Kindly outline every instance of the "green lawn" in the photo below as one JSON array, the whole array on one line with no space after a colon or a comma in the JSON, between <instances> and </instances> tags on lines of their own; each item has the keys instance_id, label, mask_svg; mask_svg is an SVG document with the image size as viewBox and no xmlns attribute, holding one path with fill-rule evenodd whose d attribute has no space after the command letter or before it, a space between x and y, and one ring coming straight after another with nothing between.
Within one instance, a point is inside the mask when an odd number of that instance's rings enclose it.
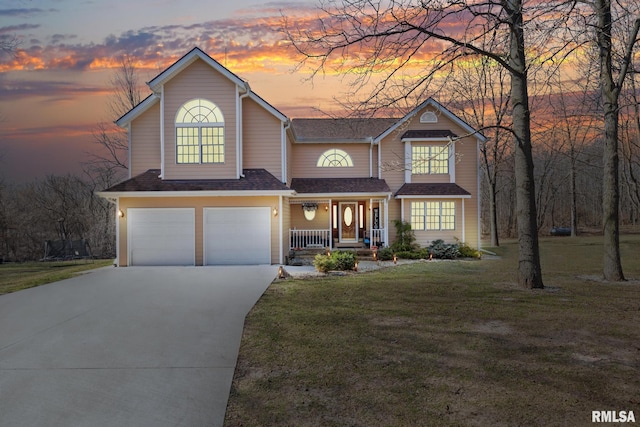
<instances>
[{"instance_id":1,"label":"green lawn","mask_svg":"<svg viewBox=\"0 0 640 427\"><path fill-rule=\"evenodd\" d=\"M75 260L73 261L37 262L15 263L0 264L0 295L13 292L69 278L84 271L106 266L112 265L113 260Z\"/></svg>"},{"instance_id":2,"label":"green lawn","mask_svg":"<svg viewBox=\"0 0 640 427\"><path fill-rule=\"evenodd\" d=\"M599 237L543 239L541 243L545 290L520 290L515 283L518 247L512 242L494 250L503 257L497 260L424 262L351 276L275 281L248 316L224 426L578 426L591 425L591 410L631 411L640 419L640 236L622 236L623 264L629 283L605 283L600 280L602 254Z\"/></svg>"}]
</instances>

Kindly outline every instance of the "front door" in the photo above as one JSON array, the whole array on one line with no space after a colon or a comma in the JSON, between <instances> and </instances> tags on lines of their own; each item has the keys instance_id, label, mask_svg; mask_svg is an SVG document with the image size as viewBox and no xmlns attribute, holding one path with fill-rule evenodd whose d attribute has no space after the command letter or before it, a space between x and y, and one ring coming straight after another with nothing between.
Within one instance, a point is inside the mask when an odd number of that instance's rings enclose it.
<instances>
[{"instance_id":1,"label":"front door","mask_svg":"<svg viewBox=\"0 0 640 427\"><path fill-rule=\"evenodd\" d=\"M357 218L357 202L342 202L339 204L340 208L340 242L357 242L358 238L357 229L358 231Z\"/></svg>"}]
</instances>

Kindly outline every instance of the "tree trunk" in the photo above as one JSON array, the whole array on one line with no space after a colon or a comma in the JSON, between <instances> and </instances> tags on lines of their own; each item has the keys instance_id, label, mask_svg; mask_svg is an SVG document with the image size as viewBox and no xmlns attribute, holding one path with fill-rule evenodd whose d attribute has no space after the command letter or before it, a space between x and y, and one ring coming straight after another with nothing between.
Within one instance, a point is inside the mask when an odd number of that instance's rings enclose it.
<instances>
[{"instance_id":1,"label":"tree trunk","mask_svg":"<svg viewBox=\"0 0 640 427\"><path fill-rule=\"evenodd\" d=\"M619 245L619 172L618 137L618 89L613 79L612 46L611 38L612 28L611 0L596 0L598 20L597 40L599 49L602 98L604 113L603 194L604 265L603 274L605 279L611 281L625 281L622 268Z\"/></svg>"},{"instance_id":2,"label":"tree trunk","mask_svg":"<svg viewBox=\"0 0 640 427\"><path fill-rule=\"evenodd\" d=\"M498 217L497 212L496 189L496 183L492 182L489 186L489 199L490 207L489 205L490 215L490 223L491 247L498 247L499 245L498 225L497 221Z\"/></svg>"},{"instance_id":3,"label":"tree trunk","mask_svg":"<svg viewBox=\"0 0 640 427\"><path fill-rule=\"evenodd\" d=\"M508 10L511 22L510 49L510 64L514 70L511 77L511 98L513 109L513 128L515 143L515 165L517 222L519 249L518 283L525 288L543 288L539 251L536 217L535 189L531 140L529 100L528 96L524 33L523 29L522 0L507 0Z\"/></svg>"},{"instance_id":4,"label":"tree trunk","mask_svg":"<svg viewBox=\"0 0 640 427\"><path fill-rule=\"evenodd\" d=\"M571 237L575 237L578 235L577 226L577 202L576 177L577 173L576 168L576 157L574 144L572 141L570 150L571 154L570 163L571 163L570 174L570 205Z\"/></svg>"}]
</instances>

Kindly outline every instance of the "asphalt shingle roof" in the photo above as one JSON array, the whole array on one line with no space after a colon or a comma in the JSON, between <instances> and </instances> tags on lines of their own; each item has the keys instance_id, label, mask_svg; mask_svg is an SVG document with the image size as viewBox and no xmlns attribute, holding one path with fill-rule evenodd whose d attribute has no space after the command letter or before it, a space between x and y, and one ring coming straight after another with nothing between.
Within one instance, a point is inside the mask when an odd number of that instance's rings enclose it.
<instances>
[{"instance_id":1,"label":"asphalt shingle roof","mask_svg":"<svg viewBox=\"0 0 640 427\"><path fill-rule=\"evenodd\" d=\"M141 192L164 191L286 191L290 189L271 174L264 169L247 169L243 171L245 176L239 179L182 180L168 180L159 178L160 169L152 169L113 186L104 192Z\"/></svg>"},{"instance_id":2,"label":"asphalt shingle roof","mask_svg":"<svg viewBox=\"0 0 640 427\"><path fill-rule=\"evenodd\" d=\"M341 119L325 118L313 118L309 119L292 119L292 128L298 140L329 139L363 139L369 137L376 137L381 134L400 120L397 118L345 118Z\"/></svg>"},{"instance_id":3,"label":"asphalt shingle roof","mask_svg":"<svg viewBox=\"0 0 640 427\"><path fill-rule=\"evenodd\" d=\"M374 178L293 178L291 184L292 189L301 194L326 193L382 193L391 191L385 180Z\"/></svg>"},{"instance_id":4,"label":"asphalt shingle roof","mask_svg":"<svg viewBox=\"0 0 640 427\"><path fill-rule=\"evenodd\" d=\"M470 196L471 194L455 183L406 183L396 192L395 196Z\"/></svg>"},{"instance_id":5,"label":"asphalt shingle roof","mask_svg":"<svg viewBox=\"0 0 640 427\"><path fill-rule=\"evenodd\" d=\"M448 130L409 130L404 133L401 138L402 139L430 138L446 138L448 137L455 138L458 136L451 131L447 129Z\"/></svg>"}]
</instances>

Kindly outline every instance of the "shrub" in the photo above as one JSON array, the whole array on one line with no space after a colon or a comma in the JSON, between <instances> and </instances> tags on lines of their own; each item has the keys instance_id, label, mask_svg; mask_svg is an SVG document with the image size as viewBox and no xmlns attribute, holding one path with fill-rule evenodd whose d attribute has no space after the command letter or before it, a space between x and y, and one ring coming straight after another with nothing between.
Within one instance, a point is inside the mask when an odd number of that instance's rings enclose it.
<instances>
[{"instance_id":1,"label":"shrub","mask_svg":"<svg viewBox=\"0 0 640 427\"><path fill-rule=\"evenodd\" d=\"M415 242L416 238L414 233L411 227L411 224L405 221L398 220L394 220L394 224L396 229L396 239L391 246L392 250L396 252L411 252L417 250L418 246Z\"/></svg>"},{"instance_id":2,"label":"shrub","mask_svg":"<svg viewBox=\"0 0 640 427\"><path fill-rule=\"evenodd\" d=\"M330 271L335 269L336 265L335 260L333 257L321 254L315 256L313 263L316 270L325 274Z\"/></svg>"},{"instance_id":3,"label":"shrub","mask_svg":"<svg viewBox=\"0 0 640 427\"><path fill-rule=\"evenodd\" d=\"M354 270L356 259L355 253L346 251L333 251L330 256L319 254L315 256L313 263L317 271L324 273L334 270Z\"/></svg>"},{"instance_id":4,"label":"shrub","mask_svg":"<svg viewBox=\"0 0 640 427\"><path fill-rule=\"evenodd\" d=\"M355 253L346 251L336 251L331 254L331 258L333 258L335 262L335 269L344 271L353 270L355 266L356 258Z\"/></svg>"},{"instance_id":5,"label":"shrub","mask_svg":"<svg viewBox=\"0 0 640 427\"><path fill-rule=\"evenodd\" d=\"M378 253L378 259L382 261L391 260L393 259L394 250L393 249L389 247L385 247L378 250L377 255Z\"/></svg>"},{"instance_id":6,"label":"shrub","mask_svg":"<svg viewBox=\"0 0 640 427\"><path fill-rule=\"evenodd\" d=\"M424 258L422 251L413 252L409 251L403 251L401 252L397 252L396 254L398 258L403 259L407 259L416 260Z\"/></svg>"},{"instance_id":7,"label":"shrub","mask_svg":"<svg viewBox=\"0 0 640 427\"><path fill-rule=\"evenodd\" d=\"M468 244L464 243L459 243L458 246L459 255L460 257L469 258L479 258L481 257L480 252L476 249L469 246Z\"/></svg>"},{"instance_id":8,"label":"shrub","mask_svg":"<svg viewBox=\"0 0 640 427\"><path fill-rule=\"evenodd\" d=\"M427 248L428 252L432 254L434 258L447 259L452 259L457 258L460 254L457 244L449 244L445 243L442 239L438 239L433 241Z\"/></svg>"}]
</instances>

